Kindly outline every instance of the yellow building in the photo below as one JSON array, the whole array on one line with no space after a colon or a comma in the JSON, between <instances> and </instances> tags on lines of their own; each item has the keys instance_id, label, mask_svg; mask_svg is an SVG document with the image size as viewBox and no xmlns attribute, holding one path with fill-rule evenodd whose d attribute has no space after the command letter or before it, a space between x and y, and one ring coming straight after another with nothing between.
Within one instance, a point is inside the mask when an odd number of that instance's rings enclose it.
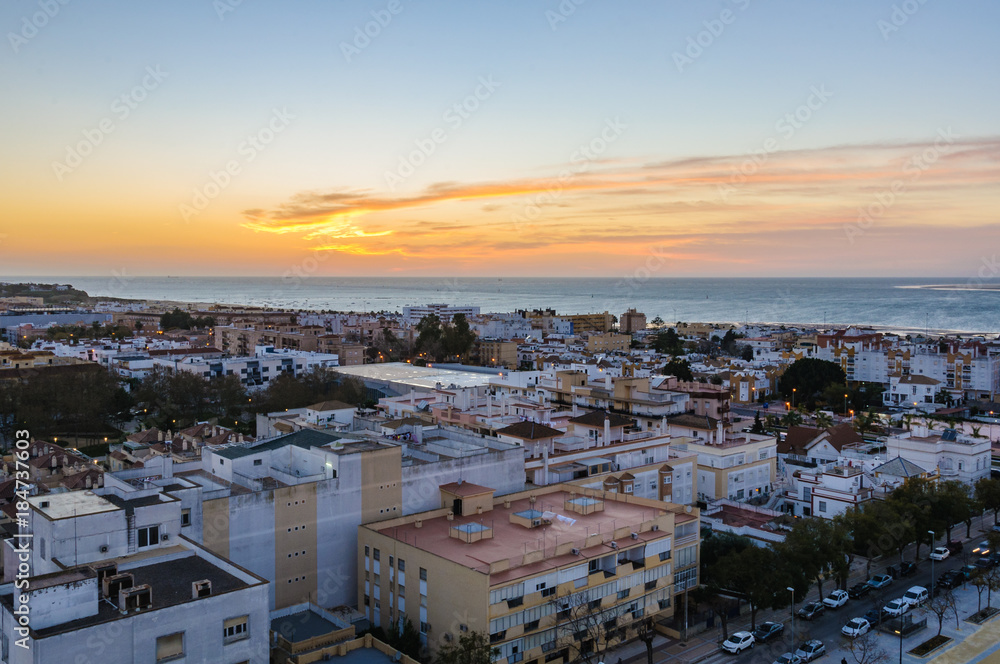
<instances>
[{"instance_id":1,"label":"yellow building","mask_svg":"<svg viewBox=\"0 0 1000 664\"><path fill-rule=\"evenodd\" d=\"M483 366L498 367L502 367L510 369L518 369L518 345L516 341L507 341L491 339L479 341L479 351L480 361Z\"/></svg>"},{"instance_id":2,"label":"yellow building","mask_svg":"<svg viewBox=\"0 0 1000 664\"><path fill-rule=\"evenodd\" d=\"M590 334L587 338L587 352L592 353L627 352L629 351L632 339L630 335L626 334L605 333L603 334Z\"/></svg>"},{"instance_id":3,"label":"yellow building","mask_svg":"<svg viewBox=\"0 0 1000 664\"><path fill-rule=\"evenodd\" d=\"M495 497L492 489L465 482L440 486L442 509L361 526L358 539L358 606L375 626L396 624L408 617L432 651L470 631L487 632L499 653L496 664L510 664L542 658L558 664L578 659L583 652L634 637L638 626L673 614L675 591L697 586L699 538L699 511L650 499L561 484Z\"/></svg>"}]
</instances>

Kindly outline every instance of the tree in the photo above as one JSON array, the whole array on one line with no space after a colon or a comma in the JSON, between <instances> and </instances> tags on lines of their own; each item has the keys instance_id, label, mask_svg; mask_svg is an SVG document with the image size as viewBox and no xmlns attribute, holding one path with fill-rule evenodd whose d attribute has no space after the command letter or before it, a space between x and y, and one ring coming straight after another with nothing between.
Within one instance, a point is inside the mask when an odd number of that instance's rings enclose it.
<instances>
[{"instance_id":1,"label":"tree","mask_svg":"<svg viewBox=\"0 0 1000 664\"><path fill-rule=\"evenodd\" d=\"M739 355L741 359L747 362L752 362L754 357L754 353L752 347L748 345L737 345Z\"/></svg>"},{"instance_id":2,"label":"tree","mask_svg":"<svg viewBox=\"0 0 1000 664\"><path fill-rule=\"evenodd\" d=\"M499 656L499 650L491 645L489 635L484 632L474 631L460 635L457 641L446 643L439 649L435 660L436 664L490 664Z\"/></svg>"},{"instance_id":3,"label":"tree","mask_svg":"<svg viewBox=\"0 0 1000 664\"><path fill-rule=\"evenodd\" d=\"M799 412L790 410L781 418L781 423L787 427L796 426L802 423L803 419Z\"/></svg>"},{"instance_id":4,"label":"tree","mask_svg":"<svg viewBox=\"0 0 1000 664\"><path fill-rule=\"evenodd\" d=\"M160 328L164 330L177 329L191 329L194 322L190 313L182 311L176 307L172 312L168 312L161 315L160 320Z\"/></svg>"},{"instance_id":5,"label":"tree","mask_svg":"<svg viewBox=\"0 0 1000 664\"><path fill-rule=\"evenodd\" d=\"M955 615L955 622L958 623L958 605L955 600L955 593L949 588L938 591L932 595L930 601L926 604L927 609L937 617L938 621L938 631L937 635L941 637L941 630L944 629L944 620L950 613Z\"/></svg>"},{"instance_id":6,"label":"tree","mask_svg":"<svg viewBox=\"0 0 1000 664\"><path fill-rule=\"evenodd\" d=\"M823 429L827 429L833 426L833 420L831 416L824 412L820 412L815 415L815 423L817 427Z\"/></svg>"},{"instance_id":7,"label":"tree","mask_svg":"<svg viewBox=\"0 0 1000 664\"><path fill-rule=\"evenodd\" d=\"M415 343L415 347L417 351L427 356L435 361L440 357L443 350L441 321L437 315L431 314L422 318L418 323L416 327L418 336Z\"/></svg>"},{"instance_id":8,"label":"tree","mask_svg":"<svg viewBox=\"0 0 1000 664\"><path fill-rule=\"evenodd\" d=\"M683 343L674 328L669 328L656 334L653 340L653 347L656 352L678 356L683 354Z\"/></svg>"},{"instance_id":9,"label":"tree","mask_svg":"<svg viewBox=\"0 0 1000 664\"><path fill-rule=\"evenodd\" d=\"M458 358L463 358L468 355L476 339L476 334L472 331L464 314L458 313L453 316L451 324L443 327L441 338L444 354Z\"/></svg>"},{"instance_id":10,"label":"tree","mask_svg":"<svg viewBox=\"0 0 1000 664\"><path fill-rule=\"evenodd\" d=\"M873 629L865 634L847 641L847 648L853 660L857 664L885 664L890 661L890 657L888 653L881 645L877 635Z\"/></svg>"},{"instance_id":11,"label":"tree","mask_svg":"<svg viewBox=\"0 0 1000 664\"><path fill-rule=\"evenodd\" d=\"M936 488L936 498L934 511L943 517L946 534L946 541L950 541L952 537L952 531L954 524L965 523L967 527L967 537L970 536L972 518L975 514L974 507L974 500L970 492L970 488L967 484L954 480L950 480L938 484Z\"/></svg>"},{"instance_id":12,"label":"tree","mask_svg":"<svg viewBox=\"0 0 1000 664\"><path fill-rule=\"evenodd\" d=\"M765 429L760 417L760 411L755 411L754 423L751 428L751 433L756 434L765 434Z\"/></svg>"},{"instance_id":13,"label":"tree","mask_svg":"<svg viewBox=\"0 0 1000 664\"><path fill-rule=\"evenodd\" d=\"M659 316L655 316L650 322L650 324L653 328L658 329L662 328L665 323L663 319Z\"/></svg>"},{"instance_id":14,"label":"tree","mask_svg":"<svg viewBox=\"0 0 1000 664\"><path fill-rule=\"evenodd\" d=\"M401 627L396 623L387 631L380 627L373 628L371 632L373 636L398 651L418 661L425 661L424 653L425 649L421 642L420 634L407 617Z\"/></svg>"},{"instance_id":15,"label":"tree","mask_svg":"<svg viewBox=\"0 0 1000 664\"><path fill-rule=\"evenodd\" d=\"M814 358L802 358L790 365L779 381L779 390L785 399L790 399L794 389L798 399L813 409L816 399L831 385L846 385L846 376L839 364Z\"/></svg>"},{"instance_id":16,"label":"tree","mask_svg":"<svg viewBox=\"0 0 1000 664\"><path fill-rule=\"evenodd\" d=\"M855 417L854 427L862 436L867 432L873 430L877 426L880 421L877 415L873 412L870 411L865 414L860 414Z\"/></svg>"},{"instance_id":17,"label":"tree","mask_svg":"<svg viewBox=\"0 0 1000 664\"><path fill-rule=\"evenodd\" d=\"M975 588L978 594L977 609L977 613L982 610L981 601L983 592L987 590L989 586L989 580L985 575L982 570L977 570L971 577L970 582Z\"/></svg>"},{"instance_id":18,"label":"tree","mask_svg":"<svg viewBox=\"0 0 1000 664\"><path fill-rule=\"evenodd\" d=\"M684 359L674 357L668 362L664 366L661 370L662 375L674 375L678 380L683 381L692 382L694 378L688 361Z\"/></svg>"},{"instance_id":19,"label":"tree","mask_svg":"<svg viewBox=\"0 0 1000 664\"><path fill-rule=\"evenodd\" d=\"M579 660L591 664L595 664L604 660L604 655L613 642L624 639L625 627L619 628L619 619L626 613L627 605L621 604L604 609L600 608L601 598L591 599L585 590L572 595L555 599L552 603L557 620L557 636L562 640L576 653L569 661Z\"/></svg>"},{"instance_id":20,"label":"tree","mask_svg":"<svg viewBox=\"0 0 1000 664\"><path fill-rule=\"evenodd\" d=\"M980 478L975 485L975 494L976 500L984 510L992 510L994 515L994 525L998 524L998 513L1000 513L1000 479L990 478Z\"/></svg>"}]
</instances>

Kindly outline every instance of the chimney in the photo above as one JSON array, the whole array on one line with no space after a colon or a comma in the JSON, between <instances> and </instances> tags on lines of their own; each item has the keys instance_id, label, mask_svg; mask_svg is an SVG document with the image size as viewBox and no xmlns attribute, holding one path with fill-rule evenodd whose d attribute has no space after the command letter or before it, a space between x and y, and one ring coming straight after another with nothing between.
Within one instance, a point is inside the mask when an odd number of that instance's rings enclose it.
<instances>
[{"instance_id":1,"label":"chimney","mask_svg":"<svg viewBox=\"0 0 1000 664\"><path fill-rule=\"evenodd\" d=\"M610 374L605 375L605 388L609 390L611 390L613 386L612 382L612 378Z\"/></svg>"},{"instance_id":2,"label":"chimney","mask_svg":"<svg viewBox=\"0 0 1000 664\"><path fill-rule=\"evenodd\" d=\"M411 408L415 408L415 391L411 386L410 393L410 404Z\"/></svg>"},{"instance_id":3,"label":"chimney","mask_svg":"<svg viewBox=\"0 0 1000 664\"><path fill-rule=\"evenodd\" d=\"M604 446L610 445L611 431L610 420L608 415L606 412L604 422Z\"/></svg>"},{"instance_id":4,"label":"chimney","mask_svg":"<svg viewBox=\"0 0 1000 664\"><path fill-rule=\"evenodd\" d=\"M173 463L172 456L170 455L165 455L162 474L163 478L173 478L173 471L172 467Z\"/></svg>"},{"instance_id":5,"label":"chimney","mask_svg":"<svg viewBox=\"0 0 1000 664\"><path fill-rule=\"evenodd\" d=\"M157 438L158 442L163 442L164 438L164 435L162 431L158 431L157 434Z\"/></svg>"}]
</instances>

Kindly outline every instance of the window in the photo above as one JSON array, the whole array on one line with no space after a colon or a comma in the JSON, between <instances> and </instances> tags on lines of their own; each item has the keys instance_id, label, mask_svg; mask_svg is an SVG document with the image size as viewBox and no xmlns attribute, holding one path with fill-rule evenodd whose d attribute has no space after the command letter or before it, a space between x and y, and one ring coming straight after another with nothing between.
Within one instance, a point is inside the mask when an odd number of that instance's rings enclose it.
<instances>
[{"instance_id":1,"label":"window","mask_svg":"<svg viewBox=\"0 0 1000 664\"><path fill-rule=\"evenodd\" d=\"M368 545L366 545L364 549L364 554L365 556L369 556L370 554L370 550Z\"/></svg>"},{"instance_id":2,"label":"window","mask_svg":"<svg viewBox=\"0 0 1000 664\"><path fill-rule=\"evenodd\" d=\"M398 559L398 570L401 572L405 572L405 563L404 559Z\"/></svg>"},{"instance_id":3,"label":"window","mask_svg":"<svg viewBox=\"0 0 1000 664\"><path fill-rule=\"evenodd\" d=\"M424 568L420 568L419 571L419 578L422 582L427 580L427 570Z\"/></svg>"},{"instance_id":4,"label":"window","mask_svg":"<svg viewBox=\"0 0 1000 664\"><path fill-rule=\"evenodd\" d=\"M224 621L224 643L229 643L249 638L248 623L249 616L245 615L239 617L231 618Z\"/></svg>"},{"instance_id":5,"label":"window","mask_svg":"<svg viewBox=\"0 0 1000 664\"><path fill-rule=\"evenodd\" d=\"M548 597L554 595L556 591L556 587L549 587L551 588L546 588L542 590L541 595L543 597Z\"/></svg>"},{"instance_id":6,"label":"window","mask_svg":"<svg viewBox=\"0 0 1000 664\"><path fill-rule=\"evenodd\" d=\"M253 464L255 466L261 466L262 464L262 459L254 459Z\"/></svg>"},{"instance_id":7,"label":"window","mask_svg":"<svg viewBox=\"0 0 1000 664\"><path fill-rule=\"evenodd\" d=\"M181 518L181 526L187 526L191 525L191 509L182 509Z\"/></svg>"},{"instance_id":8,"label":"window","mask_svg":"<svg viewBox=\"0 0 1000 664\"><path fill-rule=\"evenodd\" d=\"M380 560L380 550L378 549L374 549L373 552L373 558L376 562Z\"/></svg>"},{"instance_id":9,"label":"window","mask_svg":"<svg viewBox=\"0 0 1000 664\"><path fill-rule=\"evenodd\" d=\"M141 548L152 546L158 543L160 539L159 532L159 526L157 525L138 529L138 547Z\"/></svg>"},{"instance_id":10,"label":"window","mask_svg":"<svg viewBox=\"0 0 1000 664\"><path fill-rule=\"evenodd\" d=\"M827 505L826 501L819 501L818 504L818 508L819 512L824 513L827 511Z\"/></svg>"},{"instance_id":11,"label":"window","mask_svg":"<svg viewBox=\"0 0 1000 664\"><path fill-rule=\"evenodd\" d=\"M156 662L163 662L178 659L184 656L184 631L172 634L163 636L156 638Z\"/></svg>"}]
</instances>

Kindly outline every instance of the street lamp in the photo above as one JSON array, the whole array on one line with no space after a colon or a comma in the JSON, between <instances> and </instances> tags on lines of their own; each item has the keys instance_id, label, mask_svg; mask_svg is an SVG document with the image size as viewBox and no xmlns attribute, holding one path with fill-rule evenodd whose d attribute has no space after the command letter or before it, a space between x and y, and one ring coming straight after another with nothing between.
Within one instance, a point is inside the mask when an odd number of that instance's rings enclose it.
<instances>
[{"instance_id":1,"label":"street lamp","mask_svg":"<svg viewBox=\"0 0 1000 664\"><path fill-rule=\"evenodd\" d=\"M793 391L792 406L794 407L795 404L796 388L793 387Z\"/></svg>"},{"instance_id":2,"label":"street lamp","mask_svg":"<svg viewBox=\"0 0 1000 664\"><path fill-rule=\"evenodd\" d=\"M845 417L847 414L847 402L848 394L844 393L844 411Z\"/></svg>"},{"instance_id":3,"label":"street lamp","mask_svg":"<svg viewBox=\"0 0 1000 664\"><path fill-rule=\"evenodd\" d=\"M902 664L903 643L902 622L902 614L897 619L899 622L899 630L894 630L899 636L899 664Z\"/></svg>"},{"instance_id":4,"label":"street lamp","mask_svg":"<svg viewBox=\"0 0 1000 664\"><path fill-rule=\"evenodd\" d=\"M931 556L931 579L930 596L933 597L935 588L934 561L934 558ZM933 545L935 538L935 534L933 530L929 530L927 531L930 536L930 548L932 549L931 554L933 554Z\"/></svg>"},{"instance_id":5,"label":"street lamp","mask_svg":"<svg viewBox=\"0 0 1000 664\"><path fill-rule=\"evenodd\" d=\"M795 638L795 623L794 600L794 587L788 587L786 588L791 594L791 601L790 607L791 609L792 633L793 641Z\"/></svg>"}]
</instances>

